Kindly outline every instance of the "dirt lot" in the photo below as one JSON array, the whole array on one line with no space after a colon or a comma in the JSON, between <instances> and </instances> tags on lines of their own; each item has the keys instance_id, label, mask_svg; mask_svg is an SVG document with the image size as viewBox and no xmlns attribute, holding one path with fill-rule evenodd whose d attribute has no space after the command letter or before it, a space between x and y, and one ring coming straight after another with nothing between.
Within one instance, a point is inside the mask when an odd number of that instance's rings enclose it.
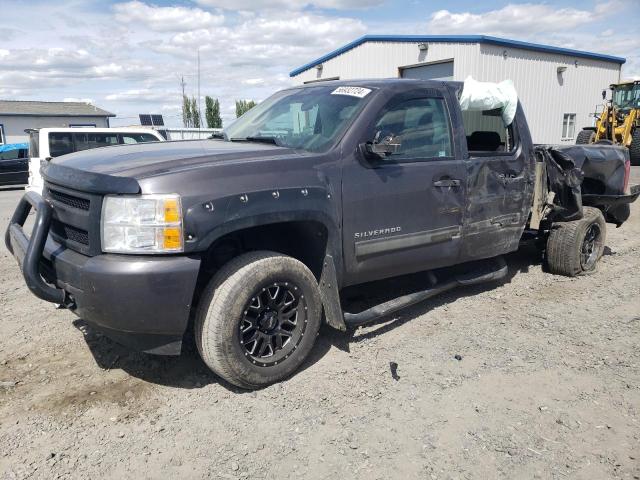
<instances>
[{"instance_id":1,"label":"dirt lot","mask_svg":"<svg viewBox=\"0 0 640 480\"><path fill-rule=\"evenodd\" d=\"M609 228L606 254L595 274L575 279L544 274L539 259L529 251L509 256L510 274L505 283L455 291L403 312L395 320L345 334L325 328L306 367L287 382L252 393L239 391L217 381L192 351L173 359L130 353L89 328L72 314L35 299L27 290L16 265L2 244L0 255L0 478L182 478L275 479L502 478L575 479L640 478L640 205L635 204L631 220L621 229ZM3 230L21 192L4 190L0 194L0 224ZM640 182L640 167L633 171L635 183ZM392 361L398 364L395 380L390 368Z\"/></svg>"}]
</instances>

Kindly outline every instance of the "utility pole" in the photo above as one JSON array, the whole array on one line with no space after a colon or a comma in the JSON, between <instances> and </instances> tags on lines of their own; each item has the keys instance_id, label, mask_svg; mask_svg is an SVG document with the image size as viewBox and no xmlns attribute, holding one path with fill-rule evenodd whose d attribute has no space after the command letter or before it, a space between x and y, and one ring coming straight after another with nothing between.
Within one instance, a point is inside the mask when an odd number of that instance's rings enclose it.
<instances>
[{"instance_id":1,"label":"utility pole","mask_svg":"<svg viewBox=\"0 0 640 480\"><path fill-rule=\"evenodd\" d=\"M197 97L198 114L199 120L198 127L200 130L202 122L202 118L200 106L200 47L198 47L197 52L197 91L198 99Z\"/></svg>"},{"instance_id":2,"label":"utility pole","mask_svg":"<svg viewBox=\"0 0 640 480\"><path fill-rule=\"evenodd\" d=\"M181 100L182 106L182 113L183 127L187 126L186 125L185 110L184 104L185 94L185 83L184 78L185 77L181 76L181 80L182 96Z\"/></svg>"}]
</instances>

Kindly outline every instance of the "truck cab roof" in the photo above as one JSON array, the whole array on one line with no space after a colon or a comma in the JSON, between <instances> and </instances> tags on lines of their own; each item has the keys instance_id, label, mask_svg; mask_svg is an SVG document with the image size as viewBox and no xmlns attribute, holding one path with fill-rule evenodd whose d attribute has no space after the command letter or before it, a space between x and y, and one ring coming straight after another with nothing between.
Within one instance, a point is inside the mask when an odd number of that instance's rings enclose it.
<instances>
[{"instance_id":1,"label":"truck cab roof","mask_svg":"<svg viewBox=\"0 0 640 480\"><path fill-rule=\"evenodd\" d=\"M446 86L450 86L456 88L461 88L464 82L433 80L426 80L402 78L384 78L382 79L363 79L333 80L321 81L309 83L299 86L291 87L291 89L298 88L308 88L322 86L336 86L334 87L345 86L362 87L374 89L408 90L415 88L432 88Z\"/></svg>"}]
</instances>

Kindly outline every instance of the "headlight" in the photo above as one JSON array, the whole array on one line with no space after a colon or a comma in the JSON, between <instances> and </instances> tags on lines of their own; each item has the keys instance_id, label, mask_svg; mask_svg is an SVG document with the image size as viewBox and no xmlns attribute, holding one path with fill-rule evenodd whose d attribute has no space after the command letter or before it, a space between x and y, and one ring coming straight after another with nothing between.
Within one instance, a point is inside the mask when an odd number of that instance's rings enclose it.
<instances>
[{"instance_id":1,"label":"headlight","mask_svg":"<svg viewBox=\"0 0 640 480\"><path fill-rule=\"evenodd\" d=\"M179 195L170 195L147 195L125 196L108 195L104 198L101 221L101 232L102 248L103 252L120 253L170 253L183 251L182 213Z\"/></svg>"}]
</instances>

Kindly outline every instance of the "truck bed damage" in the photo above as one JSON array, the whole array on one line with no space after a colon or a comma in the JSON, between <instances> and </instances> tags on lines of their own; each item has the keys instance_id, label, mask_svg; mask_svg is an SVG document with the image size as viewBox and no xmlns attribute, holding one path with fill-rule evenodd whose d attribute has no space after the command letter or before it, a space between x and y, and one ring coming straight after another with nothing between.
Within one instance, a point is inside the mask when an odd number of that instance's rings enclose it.
<instances>
[{"instance_id":1,"label":"truck bed damage","mask_svg":"<svg viewBox=\"0 0 640 480\"><path fill-rule=\"evenodd\" d=\"M582 206L594 206L602 210L608 222L621 226L629 217L629 204L636 200L640 192L640 186L630 187L628 183L630 163L628 150L608 145L572 145L568 146L546 145L537 145L535 149L536 163L536 182L534 196L534 201L529 228L538 229L543 221L549 222L572 221L582 218Z\"/></svg>"}]
</instances>

